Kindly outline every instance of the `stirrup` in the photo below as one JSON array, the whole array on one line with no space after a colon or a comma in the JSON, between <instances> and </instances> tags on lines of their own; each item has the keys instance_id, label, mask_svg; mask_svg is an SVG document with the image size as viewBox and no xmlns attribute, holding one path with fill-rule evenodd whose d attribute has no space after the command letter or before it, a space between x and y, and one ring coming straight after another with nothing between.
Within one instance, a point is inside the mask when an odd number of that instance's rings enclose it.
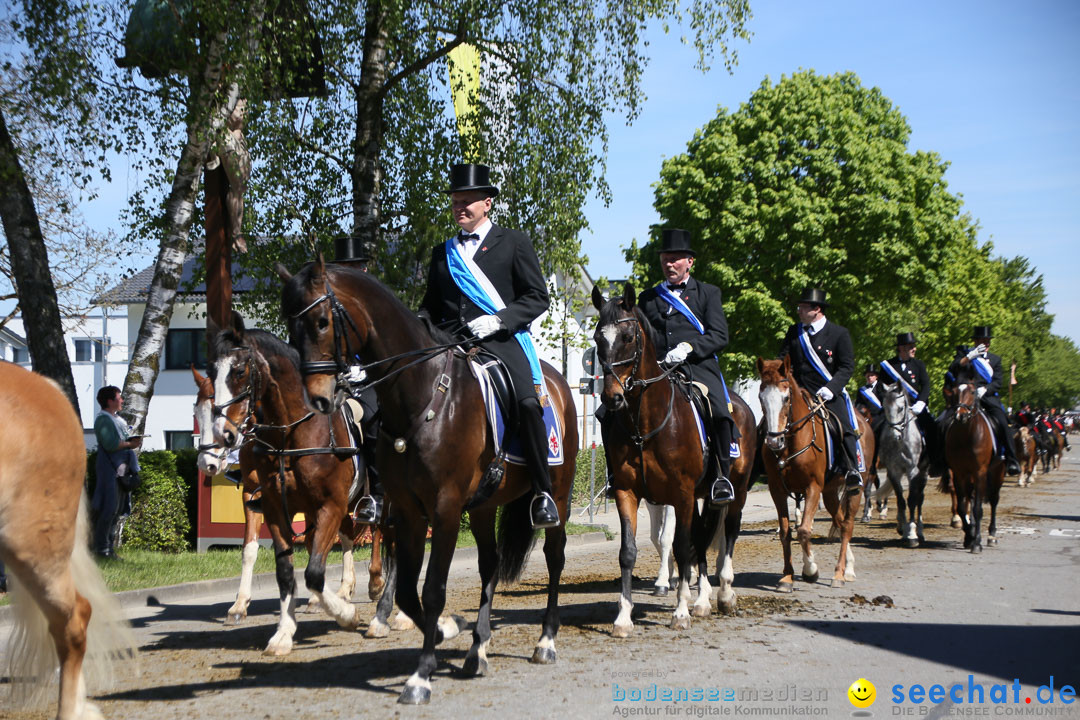
<instances>
[{"instance_id":1,"label":"stirrup","mask_svg":"<svg viewBox=\"0 0 1080 720\"><path fill-rule=\"evenodd\" d=\"M553 499L549 493L542 492L535 495L530 504L530 520L534 529L544 529L556 527L560 525L560 520L557 507Z\"/></svg>"},{"instance_id":2,"label":"stirrup","mask_svg":"<svg viewBox=\"0 0 1080 720\"><path fill-rule=\"evenodd\" d=\"M383 503L382 499L369 494L362 497L358 502L355 512L355 523L362 525L375 525L379 524L382 514Z\"/></svg>"},{"instance_id":3,"label":"stirrup","mask_svg":"<svg viewBox=\"0 0 1080 720\"><path fill-rule=\"evenodd\" d=\"M845 489L850 491L851 490L861 489L863 486L863 477L855 470L849 470L845 476Z\"/></svg>"},{"instance_id":4,"label":"stirrup","mask_svg":"<svg viewBox=\"0 0 1080 720\"><path fill-rule=\"evenodd\" d=\"M716 508L722 507L732 502L735 498L733 485L727 477L721 476L715 480L710 488L710 492L709 503L711 507Z\"/></svg>"}]
</instances>

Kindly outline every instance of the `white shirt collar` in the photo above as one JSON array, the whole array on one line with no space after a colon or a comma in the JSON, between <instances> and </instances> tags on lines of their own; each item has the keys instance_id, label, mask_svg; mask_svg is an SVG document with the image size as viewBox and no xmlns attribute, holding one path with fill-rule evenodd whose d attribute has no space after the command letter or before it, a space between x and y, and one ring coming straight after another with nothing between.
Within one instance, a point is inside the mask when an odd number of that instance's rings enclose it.
<instances>
[{"instance_id":1,"label":"white shirt collar","mask_svg":"<svg viewBox=\"0 0 1080 720\"><path fill-rule=\"evenodd\" d=\"M813 334L817 334L823 327L827 320L824 316L813 323L809 324L813 331Z\"/></svg>"}]
</instances>

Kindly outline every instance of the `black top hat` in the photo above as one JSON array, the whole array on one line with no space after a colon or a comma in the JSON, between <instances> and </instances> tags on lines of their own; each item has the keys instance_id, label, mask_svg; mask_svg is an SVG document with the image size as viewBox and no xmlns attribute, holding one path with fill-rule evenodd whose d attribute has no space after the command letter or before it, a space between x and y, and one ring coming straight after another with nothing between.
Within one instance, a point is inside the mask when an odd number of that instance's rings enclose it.
<instances>
[{"instance_id":1,"label":"black top hat","mask_svg":"<svg viewBox=\"0 0 1080 720\"><path fill-rule=\"evenodd\" d=\"M484 192L490 197L496 197L499 192L498 188L490 184L489 177L489 167L481 164L456 164L451 166L450 177L450 189L443 191L448 194L457 192L476 191Z\"/></svg>"},{"instance_id":2,"label":"black top hat","mask_svg":"<svg viewBox=\"0 0 1080 720\"><path fill-rule=\"evenodd\" d=\"M826 295L825 291L819 288L805 288L797 302L804 303L818 305L822 307L826 307L830 304L826 300Z\"/></svg>"},{"instance_id":3,"label":"black top hat","mask_svg":"<svg viewBox=\"0 0 1080 720\"><path fill-rule=\"evenodd\" d=\"M691 236L688 230L669 228L662 229L660 253L685 253L691 256L695 256L695 252L691 246Z\"/></svg>"},{"instance_id":4,"label":"black top hat","mask_svg":"<svg viewBox=\"0 0 1080 720\"><path fill-rule=\"evenodd\" d=\"M910 332L902 333L897 335L896 343L898 346L907 345L912 345L916 344L916 340L914 334Z\"/></svg>"},{"instance_id":5,"label":"black top hat","mask_svg":"<svg viewBox=\"0 0 1080 720\"><path fill-rule=\"evenodd\" d=\"M876 374L880 374L877 365L872 362L867 364L864 370L864 374L869 374L871 373Z\"/></svg>"},{"instance_id":6,"label":"black top hat","mask_svg":"<svg viewBox=\"0 0 1080 720\"><path fill-rule=\"evenodd\" d=\"M992 335L991 326L975 326L972 333L972 339L976 339L985 338L989 339L993 337Z\"/></svg>"}]
</instances>

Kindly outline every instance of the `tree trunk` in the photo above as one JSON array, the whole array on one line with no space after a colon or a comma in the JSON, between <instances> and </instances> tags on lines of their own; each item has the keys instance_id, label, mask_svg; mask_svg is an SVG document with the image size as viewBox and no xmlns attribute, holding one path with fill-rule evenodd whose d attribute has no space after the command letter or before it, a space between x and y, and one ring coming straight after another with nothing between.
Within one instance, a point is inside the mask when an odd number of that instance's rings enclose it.
<instances>
[{"instance_id":1,"label":"tree trunk","mask_svg":"<svg viewBox=\"0 0 1080 720\"><path fill-rule=\"evenodd\" d=\"M3 114L0 109L0 215L8 243L14 279L25 328L33 370L56 381L68 397L81 421L81 414L62 327L56 291L49 270L48 256L34 202Z\"/></svg>"},{"instance_id":2,"label":"tree trunk","mask_svg":"<svg viewBox=\"0 0 1080 720\"><path fill-rule=\"evenodd\" d=\"M239 86L234 83L229 86L225 103L218 108L213 105L215 91L219 88L223 75L224 33L212 38L203 75L193 86L192 110L189 116L188 140L182 151L166 206L166 233L161 243L143 317L133 350L124 387L124 410L122 415L137 434L144 431L146 415L160 369L160 355L169 327L187 248L200 176L207 154L210 138L220 132L239 98Z\"/></svg>"},{"instance_id":3,"label":"tree trunk","mask_svg":"<svg viewBox=\"0 0 1080 720\"><path fill-rule=\"evenodd\" d=\"M363 56L357 101L356 133L353 144L354 160L352 167L353 219L353 234L361 240L369 254L374 257L381 221L381 197L382 174L381 163L383 90L388 76L386 10L378 0L374 0L367 5L363 46Z\"/></svg>"}]
</instances>

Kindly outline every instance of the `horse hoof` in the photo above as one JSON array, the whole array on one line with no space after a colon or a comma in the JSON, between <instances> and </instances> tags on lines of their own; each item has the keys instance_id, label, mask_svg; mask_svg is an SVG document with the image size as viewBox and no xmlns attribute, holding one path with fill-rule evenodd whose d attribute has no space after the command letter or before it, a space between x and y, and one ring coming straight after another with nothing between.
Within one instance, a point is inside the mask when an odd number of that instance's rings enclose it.
<instances>
[{"instance_id":1,"label":"horse hoof","mask_svg":"<svg viewBox=\"0 0 1080 720\"><path fill-rule=\"evenodd\" d=\"M971 554L980 554L983 548L982 548L981 544L973 544L970 549Z\"/></svg>"},{"instance_id":2,"label":"horse hoof","mask_svg":"<svg viewBox=\"0 0 1080 720\"><path fill-rule=\"evenodd\" d=\"M487 675L488 671L488 664L486 659L482 659L476 655L469 655L466 659L462 669L463 674L470 677L481 677Z\"/></svg>"},{"instance_id":3,"label":"horse hoof","mask_svg":"<svg viewBox=\"0 0 1080 720\"><path fill-rule=\"evenodd\" d=\"M632 624L628 625L613 625L612 633L612 637L617 638L627 638L632 634L633 626Z\"/></svg>"},{"instance_id":4,"label":"horse hoof","mask_svg":"<svg viewBox=\"0 0 1080 720\"><path fill-rule=\"evenodd\" d=\"M988 538L988 546L997 546L998 544L998 538L992 536Z\"/></svg>"},{"instance_id":5,"label":"horse hoof","mask_svg":"<svg viewBox=\"0 0 1080 720\"><path fill-rule=\"evenodd\" d=\"M390 622L390 629L396 631L400 631L414 629L416 626L414 622L408 616L403 613L399 612L397 616Z\"/></svg>"},{"instance_id":6,"label":"horse hoof","mask_svg":"<svg viewBox=\"0 0 1080 720\"><path fill-rule=\"evenodd\" d=\"M787 582L780 582L777 586L777 591L781 593L793 593L793 583Z\"/></svg>"},{"instance_id":7,"label":"horse hoof","mask_svg":"<svg viewBox=\"0 0 1080 720\"><path fill-rule=\"evenodd\" d=\"M669 587L657 586L653 590L652 595L655 597L666 597L669 593Z\"/></svg>"},{"instance_id":8,"label":"horse hoof","mask_svg":"<svg viewBox=\"0 0 1080 720\"><path fill-rule=\"evenodd\" d=\"M685 631L690 629L691 623L690 617L673 617L670 625L671 629L678 631Z\"/></svg>"},{"instance_id":9,"label":"horse hoof","mask_svg":"<svg viewBox=\"0 0 1080 720\"><path fill-rule=\"evenodd\" d=\"M819 578L819 573L815 573L811 575L806 575L805 573L802 577L803 581L807 583L812 584L817 582Z\"/></svg>"},{"instance_id":10,"label":"horse hoof","mask_svg":"<svg viewBox=\"0 0 1080 720\"><path fill-rule=\"evenodd\" d=\"M551 648L545 648L537 647L529 661L534 664L541 664L546 665L551 664L555 664L557 659L557 654L555 650Z\"/></svg>"},{"instance_id":11,"label":"horse hoof","mask_svg":"<svg viewBox=\"0 0 1080 720\"><path fill-rule=\"evenodd\" d=\"M697 618L708 618L711 614L711 607L708 605L699 605L695 604L691 609L691 616Z\"/></svg>"},{"instance_id":12,"label":"horse hoof","mask_svg":"<svg viewBox=\"0 0 1080 720\"><path fill-rule=\"evenodd\" d=\"M845 583L844 579L837 578L833 578L831 582L831 588L840 588L844 587Z\"/></svg>"},{"instance_id":13,"label":"horse hoof","mask_svg":"<svg viewBox=\"0 0 1080 720\"><path fill-rule=\"evenodd\" d=\"M720 601L718 604L718 612L726 616L732 616L736 615L737 607L737 602L733 600L729 602Z\"/></svg>"},{"instance_id":14,"label":"horse hoof","mask_svg":"<svg viewBox=\"0 0 1080 720\"><path fill-rule=\"evenodd\" d=\"M283 657L290 654L292 648L291 643L287 644L274 644L272 643L265 648L263 652L263 656L276 657Z\"/></svg>"},{"instance_id":15,"label":"horse hoof","mask_svg":"<svg viewBox=\"0 0 1080 720\"><path fill-rule=\"evenodd\" d=\"M430 704L431 693L431 689L417 685L406 685L398 699L398 704L415 705Z\"/></svg>"},{"instance_id":16,"label":"horse hoof","mask_svg":"<svg viewBox=\"0 0 1080 720\"><path fill-rule=\"evenodd\" d=\"M381 581L378 583L369 583L368 592L369 599L374 602L377 602L381 597L385 588L385 581Z\"/></svg>"},{"instance_id":17,"label":"horse hoof","mask_svg":"<svg viewBox=\"0 0 1080 720\"><path fill-rule=\"evenodd\" d=\"M954 516L951 522L951 527L958 529L962 527L962 522L959 516Z\"/></svg>"},{"instance_id":18,"label":"horse hoof","mask_svg":"<svg viewBox=\"0 0 1080 720\"><path fill-rule=\"evenodd\" d=\"M364 634L364 638L374 639L385 638L389 636L390 632L389 626L381 622L376 619L371 622Z\"/></svg>"},{"instance_id":19,"label":"horse hoof","mask_svg":"<svg viewBox=\"0 0 1080 720\"><path fill-rule=\"evenodd\" d=\"M904 543L905 547L910 548L917 548L919 545L919 540L916 538L905 538Z\"/></svg>"},{"instance_id":20,"label":"horse hoof","mask_svg":"<svg viewBox=\"0 0 1080 720\"><path fill-rule=\"evenodd\" d=\"M243 622L246 618L246 613L237 612L235 613L229 613L224 620L224 626L236 626Z\"/></svg>"}]
</instances>

